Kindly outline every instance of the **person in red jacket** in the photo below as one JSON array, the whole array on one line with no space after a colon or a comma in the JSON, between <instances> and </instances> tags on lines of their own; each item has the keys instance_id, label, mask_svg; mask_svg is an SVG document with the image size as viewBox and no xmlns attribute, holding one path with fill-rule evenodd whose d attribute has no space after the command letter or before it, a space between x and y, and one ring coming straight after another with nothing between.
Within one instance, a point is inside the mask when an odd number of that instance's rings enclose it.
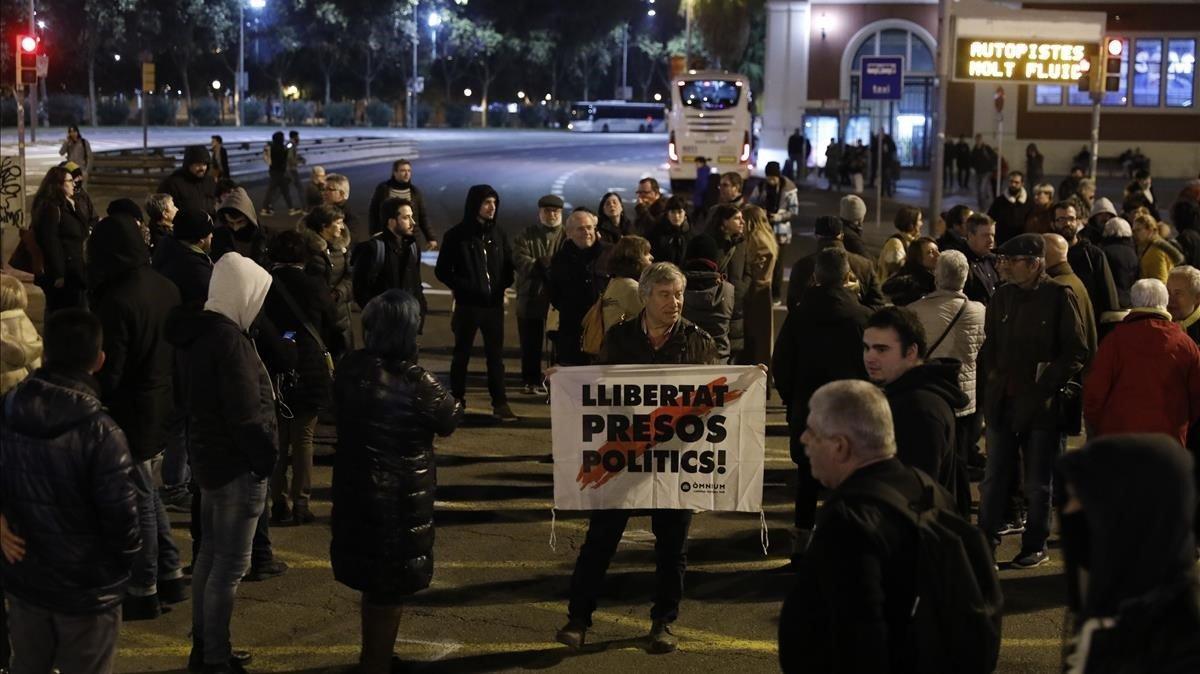
<instances>
[{"instance_id":1,"label":"person in red jacket","mask_svg":"<svg viewBox=\"0 0 1200 674\"><path fill-rule=\"evenodd\" d=\"M1156 279L1143 279L1134 284L1131 291L1132 311L1101 343L1084 386L1084 417L1088 425L1088 438L1117 433L1156 432L1172 436L1182 444L1186 442L1189 424L1200 416L1200 347L1176 324L1172 323L1166 309L1168 294L1164 285Z\"/></svg>"}]
</instances>

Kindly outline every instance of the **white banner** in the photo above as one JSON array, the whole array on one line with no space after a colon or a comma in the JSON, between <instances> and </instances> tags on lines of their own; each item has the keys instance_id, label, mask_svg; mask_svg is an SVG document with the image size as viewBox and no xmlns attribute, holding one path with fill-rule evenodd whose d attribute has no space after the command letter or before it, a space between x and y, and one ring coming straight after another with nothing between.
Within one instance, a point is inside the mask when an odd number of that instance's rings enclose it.
<instances>
[{"instance_id":1,"label":"white banner","mask_svg":"<svg viewBox=\"0 0 1200 674\"><path fill-rule=\"evenodd\" d=\"M764 466L766 375L758 366L619 365L559 368L551 377L552 426L555 508L569 510L658 508L755 512L761 511Z\"/></svg>"}]
</instances>

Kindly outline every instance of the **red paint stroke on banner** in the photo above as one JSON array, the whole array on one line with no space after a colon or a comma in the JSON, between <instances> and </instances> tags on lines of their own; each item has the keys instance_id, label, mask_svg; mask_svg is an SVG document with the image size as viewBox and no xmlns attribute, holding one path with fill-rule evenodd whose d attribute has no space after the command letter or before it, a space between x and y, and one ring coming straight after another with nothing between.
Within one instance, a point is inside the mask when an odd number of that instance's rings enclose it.
<instances>
[{"instance_id":1,"label":"red paint stroke on banner","mask_svg":"<svg viewBox=\"0 0 1200 674\"><path fill-rule=\"evenodd\" d=\"M671 428L675 426L682 417L690 415L703 417L715 408L709 405L697 406L685 406L677 404L670 406L661 406L651 413L650 427L654 428L656 419L664 415L672 418ZM577 480L582 489L589 487L597 489L620 473L605 470L601 464L585 472L581 466ZM624 452L633 451L636 458L640 458L645 451L657 445L655 440L645 441L616 440L607 442L597 450L602 454L613 449ZM726 404L735 401L744 394L745 390L730 390L725 395ZM727 377L720 377L705 385L710 388L723 385L727 382Z\"/></svg>"}]
</instances>

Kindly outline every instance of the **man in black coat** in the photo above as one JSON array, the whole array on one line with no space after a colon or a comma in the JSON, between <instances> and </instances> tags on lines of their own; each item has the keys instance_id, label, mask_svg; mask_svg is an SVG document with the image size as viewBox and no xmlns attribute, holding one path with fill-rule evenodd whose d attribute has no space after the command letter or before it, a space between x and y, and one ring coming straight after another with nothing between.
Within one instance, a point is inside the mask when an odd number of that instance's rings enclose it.
<instances>
[{"instance_id":1,"label":"man in black coat","mask_svg":"<svg viewBox=\"0 0 1200 674\"><path fill-rule=\"evenodd\" d=\"M44 366L14 388L6 405L0 407L0 535L5 550L0 565L9 607L9 620L14 648L13 671L111 672L121 620L121 605L131 566L141 544L132 474L133 467L125 435L100 404L100 384L92 377L105 363L101 322L83 309L64 309L46 319Z\"/></svg>"},{"instance_id":2,"label":"man in black coat","mask_svg":"<svg viewBox=\"0 0 1200 674\"><path fill-rule=\"evenodd\" d=\"M465 199L463 219L446 233L435 268L435 276L450 289L455 300L454 311L451 321L455 339L451 369L451 390L456 399L464 402L467 368L476 333L482 332L487 365L487 376L494 416L507 422L517 418L508 405L504 382L503 343L504 339L504 291L514 283L515 271L511 245L506 233L496 225L500 196L489 184L471 186Z\"/></svg>"},{"instance_id":3,"label":"man in black coat","mask_svg":"<svg viewBox=\"0 0 1200 674\"><path fill-rule=\"evenodd\" d=\"M1032 207L1029 201L1027 191L1024 185L1024 174L1019 171L1011 171L1008 176L1008 185L1006 191L994 199L987 213L996 223L996 238L998 243L1002 244L1009 239L1024 232L1026 220Z\"/></svg>"},{"instance_id":4,"label":"man in black coat","mask_svg":"<svg viewBox=\"0 0 1200 674\"><path fill-rule=\"evenodd\" d=\"M103 402L126 434L135 469L133 475L143 547L135 562L122 614L125 620L151 619L161 614L161 603L177 603L187 598L178 550L171 535L169 521L154 481L151 459L161 452L167 437L167 423L172 411L173 350L164 335L168 314L180 304L180 293L173 283L150 267L149 253L137 224L124 216L104 218L93 231L88 243L89 273L93 280L91 306L103 325L105 362L98 374Z\"/></svg>"},{"instance_id":5,"label":"man in black coat","mask_svg":"<svg viewBox=\"0 0 1200 674\"><path fill-rule=\"evenodd\" d=\"M211 217L202 210L179 211L175 218L171 235L163 237L153 252L151 264L152 268L173 282L178 288L182 303L189 305L202 304L207 299L208 287L212 272L212 262L207 253L211 249L213 234L213 222Z\"/></svg>"},{"instance_id":6,"label":"man in black coat","mask_svg":"<svg viewBox=\"0 0 1200 674\"><path fill-rule=\"evenodd\" d=\"M599 239L596 232L597 217L585 209L576 209L567 219L564 228L567 237L551 261L548 288L552 305L558 310L560 319L557 343L557 362L564 365L588 365L591 358L580 351L584 317L604 290L605 279L599 269L601 259L611 246Z\"/></svg>"},{"instance_id":7,"label":"man in black coat","mask_svg":"<svg viewBox=\"0 0 1200 674\"><path fill-rule=\"evenodd\" d=\"M970 300L987 304L1001 283L993 250L995 242L995 224L986 213L974 213L967 218L965 227L967 248L964 252L968 262L970 272L964 290Z\"/></svg>"},{"instance_id":8,"label":"man in black coat","mask_svg":"<svg viewBox=\"0 0 1200 674\"><path fill-rule=\"evenodd\" d=\"M420 254L415 237L415 222L413 203L401 198L389 198L379 207L379 212L384 218L384 228L367 240L357 245L352 256L354 275L352 287L355 303L364 308L371 299L391 289L403 289L417 299L421 310L421 331L427 312L427 306L420 275Z\"/></svg>"},{"instance_id":9,"label":"man in black coat","mask_svg":"<svg viewBox=\"0 0 1200 674\"><path fill-rule=\"evenodd\" d=\"M883 388L892 413L898 459L907 466L918 468L937 481L952 494L955 487L955 410L968 404L969 400L959 387L957 379L960 363L945 358L926 362L927 343L924 329L918 317L910 310L898 307L886 307L872 315L863 334L863 360L869 379Z\"/></svg>"},{"instance_id":10,"label":"man in black coat","mask_svg":"<svg viewBox=\"0 0 1200 674\"><path fill-rule=\"evenodd\" d=\"M157 192L171 195L177 208L181 210L195 209L213 213L215 208L216 181L208 172L211 157L209 151L202 144L186 147L181 167L172 173L159 184Z\"/></svg>"},{"instance_id":11,"label":"man in black coat","mask_svg":"<svg viewBox=\"0 0 1200 674\"><path fill-rule=\"evenodd\" d=\"M1067 261L1086 289L1091 302L1095 319L1098 325L1106 312L1121 311L1121 304L1115 283L1107 257L1102 249L1090 241L1079 236L1083 224L1077 217L1074 205L1069 202L1063 202L1055 205L1055 219L1051 230L1065 239L1068 245Z\"/></svg>"},{"instance_id":12,"label":"man in black coat","mask_svg":"<svg viewBox=\"0 0 1200 674\"><path fill-rule=\"evenodd\" d=\"M266 238L263 230L259 224L253 203L243 187L234 187L220 205L217 212L217 225L214 229L210 256L215 263L227 252L235 252L256 262L264 267L268 265Z\"/></svg>"},{"instance_id":13,"label":"man in black coat","mask_svg":"<svg viewBox=\"0 0 1200 674\"><path fill-rule=\"evenodd\" d=\"M369 231L372 236L386 228L388 216L382 212L383 206L388 199L395 198L405 199L410 202L416 227L426 239L426 250L438 250L439 244L428 222L428 212L423 198L423 194L412 182L412 163L406 159L399 159L392 164L392 177L376 186L369 205L368 220Z\"/></svg>"},{"instance_id":14,"label":"man in black coat","mask_svg":"<svg viewBox=\"0 0 1200 674\"><path fill-rule=\"evenodd\" d=\"M856 296L844 286L850 272L847 252L839 248L826 248L817 253L812 286L804 288L795 306L789 310L775 345L772 369L775 385L787 409L791 459L797 466L797 483L794 524L796 533L792 555L795 560L806 548L814 526L819 485L813 476L811 466L800 439L806 429L810 396L825 383L842 379L866 379L862 356L862 335L872 311L860 304Z\"/></svg>"},{"instance_id":15,"label":"man in black coat","mask_svg":"<svg viewBox=\"0 0 1200 674\"><path fill-rule=\"evenodd\" d=\"M841 219L828 216L818 217L814 226L818 251L830 248L846 250L850 273L845 286L856 295L862 305L871 308L878 308L887 303L884 297L876 275L874 263L869 259L851 251L844 245L844 223ZM787 301L789 308L796 307L805 288L810 285L813 278L817 252L798 259L790 271Z\"/></svg>"}]
</instances>

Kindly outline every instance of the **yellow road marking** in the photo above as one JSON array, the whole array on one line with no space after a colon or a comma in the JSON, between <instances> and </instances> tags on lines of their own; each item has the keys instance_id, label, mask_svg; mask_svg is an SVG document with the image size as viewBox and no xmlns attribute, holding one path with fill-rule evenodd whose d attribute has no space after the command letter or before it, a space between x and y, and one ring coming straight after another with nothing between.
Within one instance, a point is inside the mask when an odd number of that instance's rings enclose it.
<instances>
[{"instance_id":1,"label":"yellow road marking","mask_svg":"<svg viewBox=\"0 0 1200 674\"><path fill-rule=\"evenodd\" d=\"M486 561L435 561L435 571L444 570L486 570L509 569L518 570L557 569L569 572L573 567L576 560L572 559L554 560L508 560ZM785 558L767 558L760 560L752 560L732 562L699 562L687 564L690 570L713 572L732 572L743 571L747 572L774 569L786 563ZM282 552L277 552L277 556L287 562L291 569L328 569L332 567L329 560ZM656 566L650 564L619 564L614 571L637 571L641 572L654 571Z\"/></svg>"}]
</instances>

